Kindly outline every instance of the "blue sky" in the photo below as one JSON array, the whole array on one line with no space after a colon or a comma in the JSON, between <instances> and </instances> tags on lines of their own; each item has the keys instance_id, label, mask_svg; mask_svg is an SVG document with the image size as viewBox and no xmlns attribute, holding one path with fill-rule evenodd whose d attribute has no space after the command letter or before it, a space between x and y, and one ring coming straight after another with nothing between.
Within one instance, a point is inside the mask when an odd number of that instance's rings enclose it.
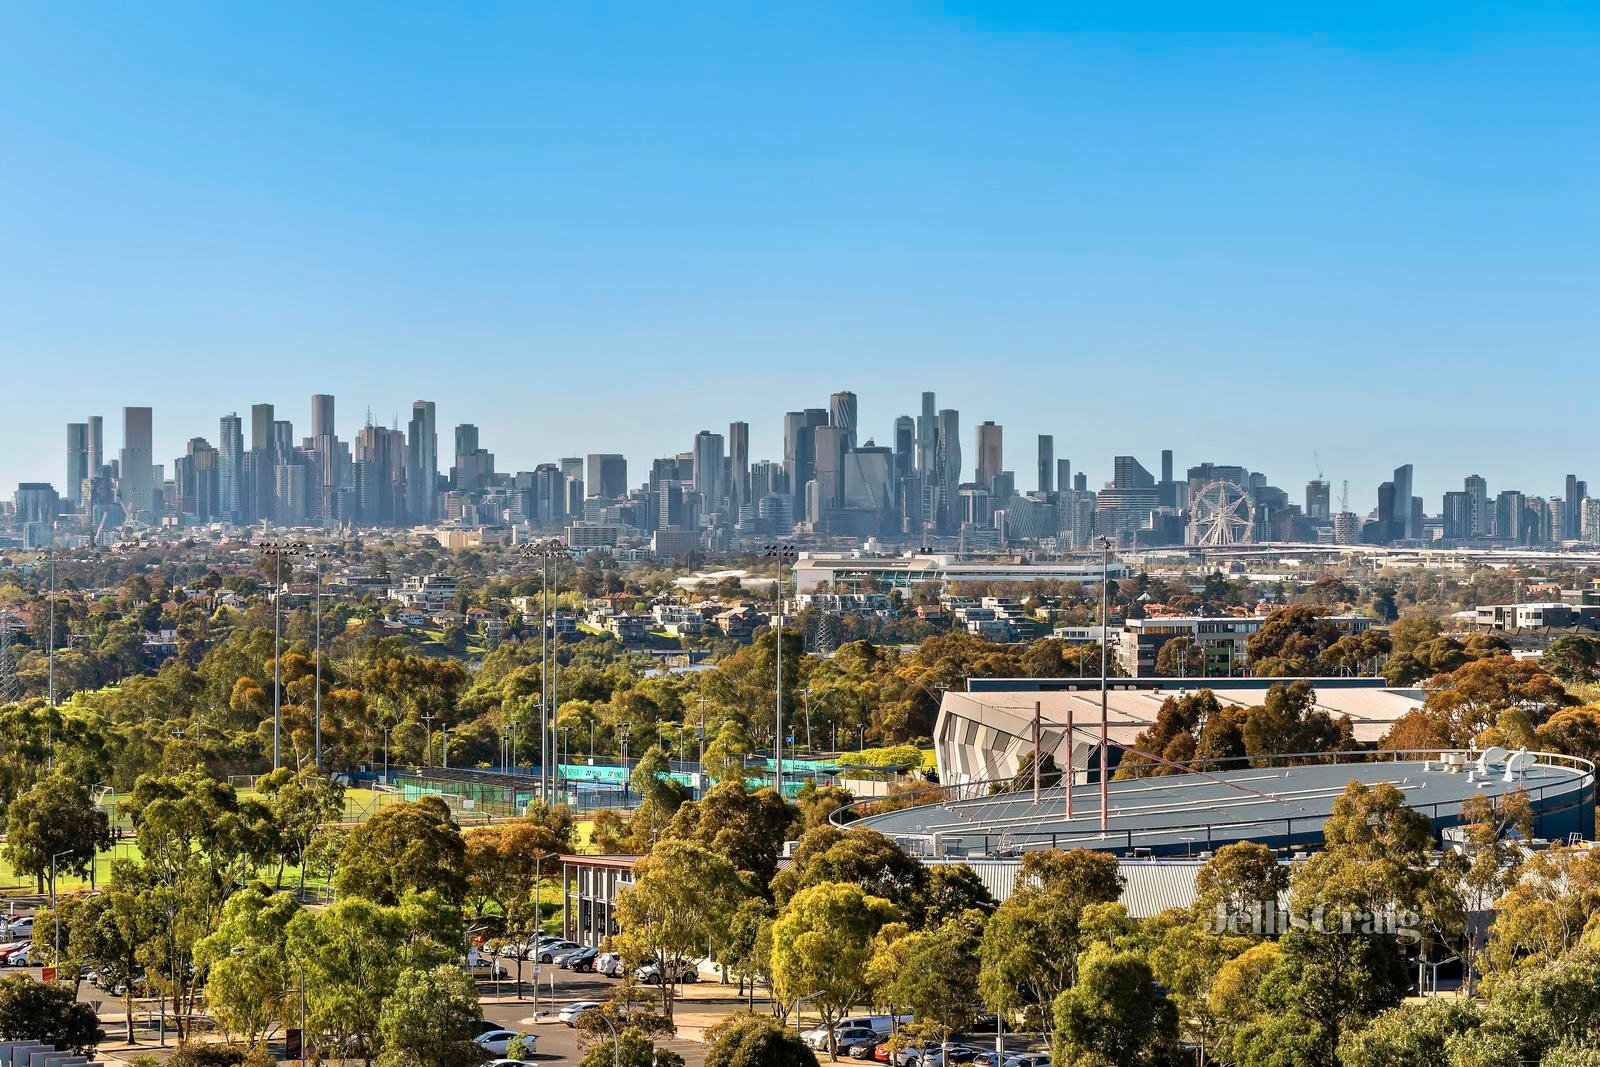
<instances>
[{"instance_id":1,"label":"blue sky","mask_svg":"<svg viewBox=\"0 0 1600 1067\"><path fill-rule=\"evenodd\" d=\"M270 399L305 432L311 392L336 393L343 437L422 398L437 400L443 450L453 423L474 420L504 470L583 451L626 451L637 481L649 457L687 449L694 431L749 420L754 456L779 456L782 411L823 404L836 388L860 393L863 430L883 440L925 387L962 412L964 435L985 418L1006 426L1008 463L1031 488L1033 436L1044 431L1097 484L1116 453L1247 464L1297 494L1318 455L1363 511L1392 467L1410 460L1431 512L1466 472L1548 496L1569 469L1595 479L1600 199L1600 17L1559 5L1206 5L723 5L10 3L0 9L0 359L6 398L0 484L64 477L64 423L102 412L114 451L124 403L154 405L158 460L168 463L195 434L215 439L218 415Z\"/></svg>"}]
</instances>

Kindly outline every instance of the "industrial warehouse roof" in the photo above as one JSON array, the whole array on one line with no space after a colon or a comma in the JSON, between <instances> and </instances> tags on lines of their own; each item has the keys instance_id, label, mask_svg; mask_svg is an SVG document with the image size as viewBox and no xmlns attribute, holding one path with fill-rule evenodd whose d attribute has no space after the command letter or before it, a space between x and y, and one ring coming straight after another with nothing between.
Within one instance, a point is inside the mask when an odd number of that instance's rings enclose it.
<instances>
[{"instance_id":1,"label":"industrial warehouse roof","mask_svg":"<svg viewBox=\"0 0 1600 1067\"><path fill-rule=\"evenodd\" d=\"M1088 847L1103 850L1193 855L1236 840L1256 840L1282 848L1319 844L1323 823L1349 782L1394 784L1408 805L1428 815L1438 829L1456 822L1462 802L1471 795L1497 796L1525 789L1541 824L1557 815L1572 816L1542 827L1545 834L1566 833L1566 824L1593 826L1594 768L1584 760L1540 754L1534 763L1508 779L1503 763L1491 766L1487 775L1445 770L1440 761L1377 759L1293 767L1256 768L1133 779L1110 782L1108 831L1100 834L1098 783L1073 788L1074 819L1065 818L1065 794L1060 787L1042 790L1036 803L1031 790L921 806L869 817L860 823L896 839L912 850L947 856L995 856L1036 848Z\"/></svg>"}]
</instances>

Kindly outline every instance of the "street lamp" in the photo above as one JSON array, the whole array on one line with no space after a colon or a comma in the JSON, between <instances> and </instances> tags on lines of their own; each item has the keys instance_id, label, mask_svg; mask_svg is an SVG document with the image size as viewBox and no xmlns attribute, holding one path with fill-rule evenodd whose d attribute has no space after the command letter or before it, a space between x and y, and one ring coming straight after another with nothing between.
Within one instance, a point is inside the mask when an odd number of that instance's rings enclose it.
<instances>
[{"instance_id":1,"label":"street lamp","mask_svg":"<svg viewBox=\"0 0 1600 1067\"><path fill-rule=\"evenodd\" d=\"M791 567L799 554L795 545L788 542L770 542L763 547L763 556L776 561L778 568L775 625L775 651L776 661L774 763L774 786L776 794L781 798L783 794L782 748L784 739L783 726L782 657L783 595L783 564L788 563Z\"/></svg>"},{"instance_id":2,"label":"street lamp","mask_svg":"<svg viewBox=\"0 0 1600 1067\"><path fill-rule=\"evenodd\" d=\"M605 1013L600 1008L590 1008L579 1015L586 1015L595 1014L604 1022L610 1031L613 1038L614 1050L614 1067L620 1067L620 1040L615 1025Z\"/></svg>"},{"instance_id":3,"label":"street lamp","mask_svg":"<svg viewBox=\"0 0 1600 1067\"><path fill-rule=\"evenodd\" d=\"M275 559L274 618L273 741L273 769L281 768L281 697L282 693L281 670L281 617L282 563L285 555L297 555L308 547L304 541L279 539L258 541L256 546Z\"/></svg>"}]
</instances>

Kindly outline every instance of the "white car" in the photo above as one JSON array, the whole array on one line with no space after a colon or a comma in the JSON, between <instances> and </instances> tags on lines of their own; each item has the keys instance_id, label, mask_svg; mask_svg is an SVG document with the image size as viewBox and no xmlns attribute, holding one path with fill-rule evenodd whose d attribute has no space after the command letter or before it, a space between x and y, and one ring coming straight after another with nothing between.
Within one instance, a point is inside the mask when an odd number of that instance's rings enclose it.
<instances>
[{"instance_id":1,"label":"white car","mask_svg":"<svg viewBox=\"0 0 1600 1067\"><path fill-rule=\"evenodd\" d=\"M551 963L557 957L582 946L569 941L556 941L544 944L537 949L536 954L530 954L529 959L535 959L540 963Z\"/></svg>"},{"instance_id":2,"label":"white car","mask_svg":"<svg viewBox=\"0 0 1600 1067\"><path fill-rule=\"evenodd\" d=\"M626 974L627 970L626 964L618 954L607 952L597 956L595 962L595 972L599 974L614 978L621 978Z\"/></svg>"},{"instance_id":3,"label":"white car","mask_svg":"<svg viewBox=\"0 0 1600 1067\"><path fill-rule=\"evenodd\" d=\"M578 1001L569 1004L562 1008L558 1015L558 1020L570 1027L575 1026L578 1018L586 1012L602 1007L599 1002L585 1001Z\"/></svg>"},{"instance_id":4,"label":"white car","mask_svg":"<svg viewBox=\"0 0 1600 1067\"><path fill-rule=\"evenodd\" d=\"M31 938L33 933L35 920L33 916L27 916L10 921L9 932L12 938Z\"/></svg>"},{"instance_id":5,"label":"white car","mask_svg":"<svg viewBox=\"0 0 1600 1067\"><path fill-rule=\"evenodd\" d=\"M31 952L31 944L25 943L19 947L13 948L0 953L0 962L7 966L16 967L24 967L29 965Z\"/></svg>"},{"instance_id":6,"label":"white car","mask_svg":"<svg viewBox=\"0 0 1600 1067\"><path fill-rule=\"evenodd\" d=\"M536 1036L508 1030L490 1030L477 1036L473 1041L487 1052L495 1056L506 1057L511 1042L518 1037L523 1037L530 1050L536 1045Z\"/></svg>"}]
</instances>

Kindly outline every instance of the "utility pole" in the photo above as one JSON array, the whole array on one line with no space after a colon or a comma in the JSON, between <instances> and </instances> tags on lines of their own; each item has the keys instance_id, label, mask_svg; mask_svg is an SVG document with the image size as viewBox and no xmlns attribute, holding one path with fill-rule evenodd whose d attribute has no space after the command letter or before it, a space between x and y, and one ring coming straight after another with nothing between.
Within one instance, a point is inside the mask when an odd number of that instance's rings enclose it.
<instances>
[{"instance_id":1,"label":"utility pole","mask_svg":"<svg viewBox=\"0 0 1600 1067\"><path fill-rule=\"evenodd\" d=\"M778 569L776 589L775 644L776 685L775 692L774 779L774 789L780 799L783 795L783 773L782 756L784 740L783 723L782 654L783 602L783 567L786 562L792 567L798 555L796 547L789 542L772 542L764 547L763 554L768 558L776 560Z\"/></svg>"}]
</instances>

